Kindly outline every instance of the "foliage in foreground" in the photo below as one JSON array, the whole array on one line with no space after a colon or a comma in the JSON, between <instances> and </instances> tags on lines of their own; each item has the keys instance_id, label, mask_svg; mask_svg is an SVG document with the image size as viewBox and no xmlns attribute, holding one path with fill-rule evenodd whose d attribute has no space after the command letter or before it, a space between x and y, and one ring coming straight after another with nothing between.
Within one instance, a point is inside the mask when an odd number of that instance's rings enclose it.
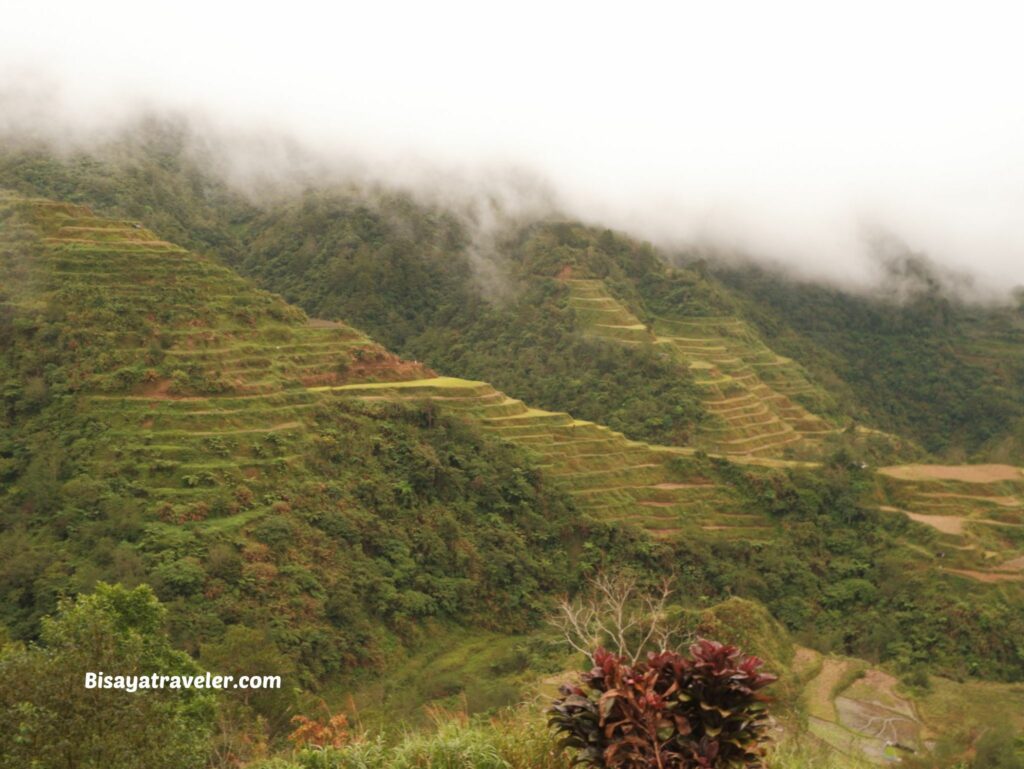
<instances>
[{"instance_id":1,"label":"foliage in foreground","mask_svg":"<svg viewBox=\"0 0 1024 769\"><path fill-rule=\"evenodd\" d=\"M299 751L289 760L279 757L256 763L250 769L571 769L574 760L570 752L557 746L542 726L539 713L530 706L506 711L488 720L472 720L459 713L436 712L434 729L407 734L396 742L390 742L380 737L357 736L341 747L311 748ZM765 769L867 769L874 766L866 761L838 754L812 742L791 739L771 748L765 760Z\"/></svg>"},{"instance_id":2,"label":"foliage in foreground","mask_svg":"<svg viewBox=\"0 0 1024 769\"><path fill-rule=\"evenodd\" d=\"M550 710L550 725L565 736L560 744L580 750L578 761L594 767L613 767L617 769L724 767L761 767L768 720L761 689L775 681L775 676L757 672L763 663L756 657L744 655L735 647L703 639L691 646L689 657L670 651L649 654L647 661L630 664L625 658L600 649L593 654L594 668L581 676L585 688L570 685L562 688L563 697Z\"/></svg>"},{"instance_id":3,"label":"foliage in foreground","mask_svg":"<svg viewBox=\"0 0 1024 769\"><path fill-rule=\"evenodd\" d=\"M172 648L163 629L167 614L148 585L132 589L100 583L93 594L62 603L58 616L44 620L40 645L26 646L10 644L0 652L0 768L80 767L84 769L130 769L144 765L148 769L185 769L204 766L214 698L202 691L165 689L131 693L117 690L86 689L83 684L86 671L122 675L188 675L200 672L188 655Z\"/></svg>"}]
</instances>

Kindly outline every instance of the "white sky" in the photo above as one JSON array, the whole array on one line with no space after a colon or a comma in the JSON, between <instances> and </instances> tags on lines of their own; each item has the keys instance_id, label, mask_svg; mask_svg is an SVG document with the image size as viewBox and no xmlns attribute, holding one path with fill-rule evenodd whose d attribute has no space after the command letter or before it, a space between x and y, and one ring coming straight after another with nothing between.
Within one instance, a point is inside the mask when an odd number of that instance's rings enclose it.
<instances>
[{"instance_id":1,"label":"white sky","mask_svg":"<svg viewBox=\"0 0 1024 769\"><path fill-rule=\"evenodd\" d=\"M548 179L573 213L664 242L707 239L793 265L806 274L863 282L874 276L861 239L865 227L885 227L946 265L976 271L989 286L1024 283L1024 16L1013 3L787 2L502 2L223 2L1 1L0 6L0 91L39 87L31 72L55 79L69 114L83 124L102 124L142 100L162 106L198 108L241 126L268 125L291 132L324 151L356 154L393 179L413 168L449 167L469 173L504 166L526 169Z\"/></svg>"}]
</instances>

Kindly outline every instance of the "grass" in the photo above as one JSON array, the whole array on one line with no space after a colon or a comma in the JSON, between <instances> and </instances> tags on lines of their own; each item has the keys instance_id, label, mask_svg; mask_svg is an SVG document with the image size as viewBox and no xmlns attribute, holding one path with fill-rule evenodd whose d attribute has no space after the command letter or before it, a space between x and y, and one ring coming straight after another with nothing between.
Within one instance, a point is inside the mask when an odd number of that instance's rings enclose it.
<instances>
[{"instance_id":1,"label":"grass","mask_svg":"<svg viewBox=\"0 0 1024 769\"><path fill-rule=\"evenodd\" d=\"M791 399L794 395L810 393L822 394L809 380L799 365L772 352L749 326L736 318L718 317L656 320L653 332L606 290L603 281L594 279L565 279L570 292L569 304L589 334L618 343L657 344L676 358L681 366L700 373L695 381L704 392L703 405L710 417L702 427L697 439L705 448L726 454L778 456L798 450L805 454L820 453L819 438L835 431L833 426Z\"/></svg>"},{"instance_id":2,"label":"grass","mask_svg":"<svg viewBox=\"0 0 1024 769\"><path fill-rule=\"evenodd\" d=\"M361 738L342 748L300 751L293 758L294 762L278 759L251 765L253 769L430 769L571 769L573 753L559 749L544 722L543 713L534 708L518 708L484 720L467 718L463 713L440 710L435 712L433 726L427 730L404 735L395 741L379 738ZM788 737L769 747L765 760L765 769L866 769L876 764L831 750L814 739Z\"/></svg>"},{"instance_id":3,"label":"grass","mask_svg":"<svg viewBox=\"0 0 1024 769\"><path fill-rule=\"evenodd\" d=\"M917 707L926 724L930 725L935 734L942 734L941 725L956 725L961 729L977 729L1008 720L1017 730L1024 730L1024 684L1006 684L978 681L957 682L945 678L932 676L930 680L930 688L916 700Z\"/></svg>"},{"instance_id":4,"label":"grass","mask_svg":"<svg viewBox=\"0 0 1024 769\"><path fill-rule=\"evenodd\" d=\"M563 642L544 629L528 634L505 634L445 625L428 625L423 632L423 640L412 650L391 660L386 678L355 677L333 683L324 693L325 698L346 709L361 727L375 733L387 728L420 729L429 724L431 713L439 710L464 712L474 716L488 714L531 700L545 700L556 695L558 686L551 681L571 678L568 672L578 660L567 652Z\"/></svg>"},{"instance_id":5,"label":"grass","mask_svg":"<svg viewBox=\"0 0 1024 769\"><path fill-rule=\"evenodd\" d=\"M686 453L640 443L599 425L576 419L567 414L532 408L497 391L485 383L440 376L399 382L360 384L311 389L375 401L429 399L477 422L480 426L533 453L546 475L564 487L587 513L611 521L635 526L660 539L684 536L711 541L751 538L764 539L771 531L764 519L739 513L738 502L729 489L707 481L692 483L698 473L696 460L690 470L670 469L670 460ZM656 510L651 503L666 504Z\"/></svg>"},{"instance_id":6,"label":"grass","mask_svg":"<svg viewBox=\"0 0 1024 769\"><path fill-rule=\"evenodd\" d=\"M947 573L981 582L1024 580L1024 537L1018 535L1024 525L1024 479L1019 468L1002 465L972 465L950 466L906 465L881 468L876 477L875 496L881 510L890 515L904 515L917 525L935 533L929 538L922 538L930 555L939 562Z\"/></svg>"},{"instance_id":7,"label":"grass","mask_svg":"<svg viewBox=\"0 0 1024 769\"><path fill-rule=\"evenodd\" d=\"M381 396L430 394L469 399L494 391L483 383L435 377L423 366L399 359L343 323L316 323L278 297L257 289L229 269L184 250L156 244L150 233L94 216L85 208L16 198L0 220L0 293L6 318L2 381L38 379L39 401L20 407L21 387L5 389L5 417L16 412L15 439L1 446L0 471L15 479L0 486L5 515L19 506L34 518L32 547L45 554L25 567L35 575L50 565L61 581L47 596L88 590L97 577L149 582L176 607L176 642L196 650L234 623L266 630L283 653L302 658L308 680L324 675L324 668L380 662L381 648L423 615L467 618L467 605L487 606L493 626L505 626L528 611L527 602L499 598L532 582L490 579L482 559L501 552L546 586L562 583L540 550L563 548L560 537L541 534L548 522L521 522L517 517L541 509L575 527L577 517L560 493L543 489L529 458L433 410L441 430L420 421L418 404L387 409L338 399L358 393ZM466 546L465 555L444 557L421 574L402 551L413 532L432 547ZM343 594L358 614L374 603L358 632L328 615L327 600ZM32 457L36 433L55 458L53 476L9 455L11 450ZM33 614L5 602L3 623L18 624L19 638L33 633ZM400 566L361 547L366 541L387 542ZM53 489L52 514L34 505L41 486ZM514 482L517 496L506 512L495 504ZM490 411L517 413L522 404L509 400ZM434 461L443 444L443 457L417 480L413 473ZM387 533L371 532L367 521L379 522Z\"/></svg>"}]
</instances>

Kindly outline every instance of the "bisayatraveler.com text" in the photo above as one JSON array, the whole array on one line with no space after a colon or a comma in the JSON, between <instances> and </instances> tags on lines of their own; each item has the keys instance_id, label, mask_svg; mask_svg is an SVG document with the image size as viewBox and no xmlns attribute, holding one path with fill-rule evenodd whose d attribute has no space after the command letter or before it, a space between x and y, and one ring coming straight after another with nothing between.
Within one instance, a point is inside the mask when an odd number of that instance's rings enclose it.
<instances>
[{"instance_id":1,"label":"bisayatraveler.com text","mask_svg":"<svg viewBox=\"0 0 1024 769\"><path fill-rule=\"evenodd\" d=\"M84 679L85 689L107 689L134 692L142 690L171 689L208 689L212 690L233 689L279 689L281 685L281 677L277 675L244 675L240 676L212 674L208 670L205 674L189 675L168 675L155 673L142 675L122 675L108 674L101 672L86 672Z\"/></svg>"}]
</instances>

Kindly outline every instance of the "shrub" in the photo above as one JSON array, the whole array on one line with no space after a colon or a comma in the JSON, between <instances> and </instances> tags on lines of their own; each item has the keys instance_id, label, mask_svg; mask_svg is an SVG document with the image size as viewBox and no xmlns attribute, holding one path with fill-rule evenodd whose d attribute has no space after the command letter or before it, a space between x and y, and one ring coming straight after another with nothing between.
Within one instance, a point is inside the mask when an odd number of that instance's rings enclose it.
<instances>
[{"instance_id":1,"label":"shrub","mask_svg":"<svg viewBox=\"0 0 1024 769\"><path fill-rule=\"evenodd\" d=\"M196 558L189 556L161 564L152 571L153 580L162 595L169 599L179 596L189 596L198 592L202 587L206 579L206 573L203 567Z\"/></svg>"},{"instance_id":2,"label":"shrub","mask_svg":"<svg viewBox=\"0 0 1024 769\"><path fill-rule=\"evenodd\" d=\"M977 743L972 769L1024 769L1024 760L1014 747L1016 742L1013 731L1007 724L999 724L984 733Z\"/></svg>"},{"instance_id":3,"label":"shrub","mask_svg":"<svg viewBox=\"0 0 1024 769\"><path fill-rule=\"evenodd\" d=\"M312 719L302 715L296 715L291 720L295 728L287 738L300 748L313 746L320 748L331 747L338 748L348 743L351 737L348 727L348 718L343 714L337 714L321 720Z\"/></svg>"},{"instance_id":4,"label":"shrub","mask_svg":"<svg viewBox=\"0 0 1024 769\"><path fill-rule=\"evenodd\" d=\"M562 695L549 711L549 724L563 736L562 745L580 750L578 761L594 767L622 769L672 769L744 767L760 767L768 720L761 689L775 681L777 677L757 672L763 663L756 657L743 655L736 647L702 639L690 647L690 657L671 651L648 654L647 660L630 664L626 658L600 649L593 653L594 669L581 675L583 687L562 686Z\"/></svg>"},{"instance_id":5,"label":"shrub","mask_svg":"<svg viewBox=\"0 0 1024 769\"><path fill-rule=\"evenodd\" d=\"M102 671L118 676L196 675L201 671L187 654L173 648L164 630L167 613L150 588L144 585L132 589L98 582L94 593L60 601L57 614L43 620L39 645L24 646L11 644L0 648L0 766L4 769L64 767L103 767L107 769L201 769L205 766L215 706L211 692L195 689L141 689L134 693L112 689L86 688L85 673Z\"/></svg>"}]
</instances>

